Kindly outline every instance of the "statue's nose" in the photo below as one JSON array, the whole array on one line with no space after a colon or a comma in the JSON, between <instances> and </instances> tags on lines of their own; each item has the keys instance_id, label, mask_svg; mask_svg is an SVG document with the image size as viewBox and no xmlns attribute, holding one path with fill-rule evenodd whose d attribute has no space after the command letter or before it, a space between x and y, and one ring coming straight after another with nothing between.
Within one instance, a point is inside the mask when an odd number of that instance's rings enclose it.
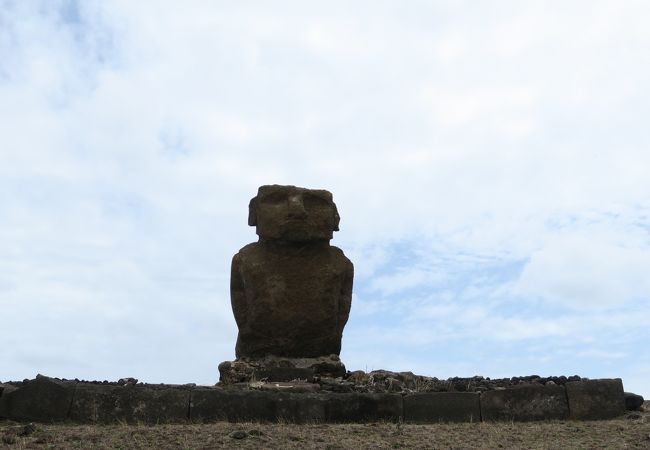
<instances>
[{"instance_id":1,"label":"statue's nose","mask_svg":"<svg viewBox=\"0 0 650 450\"><path fill-rule=\"evenodd\" d=\"M302 218L306 217L307 213L305 209L303 201L302 196L290 196L289 199L289 211L288 216L291 218Z\"/></svg>"}]
</instances>

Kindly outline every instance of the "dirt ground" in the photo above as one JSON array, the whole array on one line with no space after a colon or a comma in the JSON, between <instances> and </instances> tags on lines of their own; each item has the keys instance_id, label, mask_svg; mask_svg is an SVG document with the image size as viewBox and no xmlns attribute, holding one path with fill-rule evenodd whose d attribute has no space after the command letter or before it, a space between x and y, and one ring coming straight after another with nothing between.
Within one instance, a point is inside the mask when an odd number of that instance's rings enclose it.
<instances>
[{"instance_id":1,"label":"dirt ground","mask_svg":"<svg viewBox=\"0 0 650 450\"><path fill-rule=\"evenodd\" d=\"M630 414L617 420L585 422L567 421L520 423L476 423L419 425L388 423L350 424L311 424L305 425L287 424L233 423L148 425L68 425L20 424L13 422L0 422L0 448L23 449L261 449L478 449L650 449L650 411Z\"/></svg>"}]
</instances>

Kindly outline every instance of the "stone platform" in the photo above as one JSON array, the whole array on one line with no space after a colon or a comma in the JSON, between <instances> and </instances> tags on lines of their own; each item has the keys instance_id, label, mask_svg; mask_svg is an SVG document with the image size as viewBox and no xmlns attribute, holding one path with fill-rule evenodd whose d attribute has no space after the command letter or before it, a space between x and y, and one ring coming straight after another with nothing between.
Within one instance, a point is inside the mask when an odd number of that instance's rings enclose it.
<instances>
[{"instance_id":1,"label":"stone platform","mask_svg":"<svg viewBox=\"0 0 650 450\"><path fill-rule=\"evenodd\" d=\"M240 358L234 361L225 361L219 364L220 384L224 385L262 380L279 381L290 381L298 379L312 382L316 378L322 378L343 379L346 375L346 368L337 355L332 355L314 358L288 358L273 356L268 356L261 358Z\"/></svg>"},{"instance_id":2,"label":"stone platform","mask_svg":"<svg viewBox=\"0 0 650 450\"><path fill-rule=\"evenodd\" d=\"M96 423L157 423L231 421L285 421L299 423L323 422L332 423L390 421L413 423L556 420L594 420L616 418L626 413L626 402L621 379L611 379L568 381L562 385L551 383L544 384L524 383L484 391L464 392L453 391L441 392L355 392L339 393L323 389L321 384L302 381L288 382L255 382L226 387L211 387L191 385L155 385L147 384L70 381L38 376L32 380L15 383L0 384L0 418L18 421Z\"/></svg>"}]
</instances>

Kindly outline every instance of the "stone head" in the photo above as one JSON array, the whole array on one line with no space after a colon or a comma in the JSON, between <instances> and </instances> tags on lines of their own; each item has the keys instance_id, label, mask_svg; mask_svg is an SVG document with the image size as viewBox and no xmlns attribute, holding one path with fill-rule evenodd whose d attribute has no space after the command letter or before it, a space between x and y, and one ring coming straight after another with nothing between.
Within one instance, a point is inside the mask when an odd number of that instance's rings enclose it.
<instances>
[{"instance_id":1,"label":"stone head","mask_svg":"<svg viewBox=\"0 0 650 450\"><path fill-rule=\"evenodd\" d=\"M293 242L300 242L330 240L334 231L339 231L338 227L340 219L331 193L325 190L308 189L294 186L272 185L266 185L259 188L257 196L250 200L248 222L250 226L255 226L258 237L269 240L279 240Z\"/></svg>"}]
</instances>

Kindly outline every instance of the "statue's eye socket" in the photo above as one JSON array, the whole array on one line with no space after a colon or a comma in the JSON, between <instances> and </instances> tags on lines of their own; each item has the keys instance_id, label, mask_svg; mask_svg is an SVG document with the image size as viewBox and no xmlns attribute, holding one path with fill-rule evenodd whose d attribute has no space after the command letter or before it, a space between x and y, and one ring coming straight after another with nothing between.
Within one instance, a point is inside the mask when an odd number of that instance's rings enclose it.
<instances>
[{"instance_id":1,"label":"statue's eye socket","mask_svg":"<svg viewBox=\"0 0 650 450\"><path fill-rule=\"evenodd\" d=\"M330 204L330 202L324 198L312 195L306 195L303 199L303 203L305 208L309 208L328 207Z\"/></svg>"},{"instance_id":2,"label":"statue's eye socket","mask_svg":"<svg viewBox=\"0 0 650 450\"><path fill-rule=\"evenodd\" d=\"M288 201L287 195L279 192L275 192L265 196L261 199L261 203L265 204L274 205L285 203Z\"/></svg>"}]
</instances>

